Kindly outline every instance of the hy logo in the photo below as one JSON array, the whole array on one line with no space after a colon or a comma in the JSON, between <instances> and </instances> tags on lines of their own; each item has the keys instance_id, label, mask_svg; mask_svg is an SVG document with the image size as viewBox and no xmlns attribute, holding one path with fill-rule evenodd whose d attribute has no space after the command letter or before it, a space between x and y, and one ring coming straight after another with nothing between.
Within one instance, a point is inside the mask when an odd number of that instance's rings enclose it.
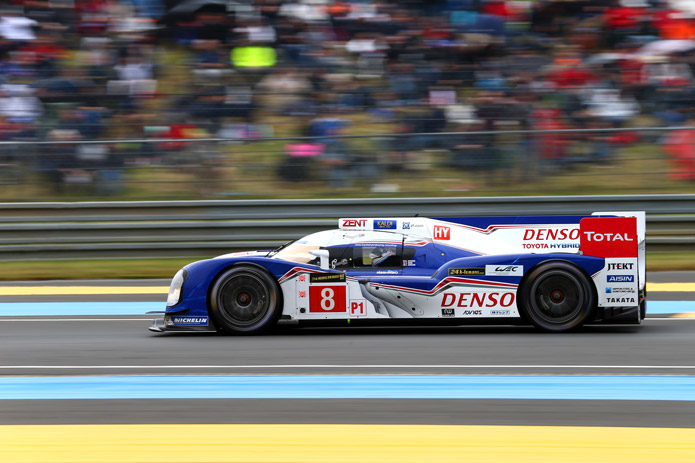
<instances>
[{"instance_id":1,"label":"hy logo","mask_svg":"<svg viewBox=\"0 0 695 463\"><path fill-rule=\"evenodd\" d=\"M439 240L450 240L450 228L445 226L443 226L435 225L433 231L433 238Z\"/></svg>"}]
</instances>

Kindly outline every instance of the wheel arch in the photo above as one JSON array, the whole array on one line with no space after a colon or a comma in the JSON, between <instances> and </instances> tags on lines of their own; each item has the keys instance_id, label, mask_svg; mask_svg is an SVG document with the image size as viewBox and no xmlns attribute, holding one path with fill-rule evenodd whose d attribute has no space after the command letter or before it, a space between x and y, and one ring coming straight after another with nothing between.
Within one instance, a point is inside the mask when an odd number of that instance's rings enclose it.
<instances>
[{"instance_id":1,"label":"wheel arch","mask_svg":"<svg viewBox=\"0 0 695 463\"><path fill-rule=\"evenodd\" d=\"M206 303L209 310L210 300L213 288L218 279L229 270L236 267L253 267L265 273L270 276L277 286L279 291L278 292L279 304L282 304L284 301L282 289L276 277L264 267L254 262L235 262L221 267L210 280L208 286L206 296Z\"/></svg>"},{"instance_id":2,"label":"wheel arch","mask_svg":"<svg viewBox=\"0 0 695 463\"><path fill-rule=\"evenodd\" d=\"M598 292L596 284L590 274L582 267L576 263L566 259L553 258L541 261L531 267L525 272L520 281L517 290L517 295L519 295L521 289L528 281L533 272L542 266L547 265L558 264L558 263L570 265L577 270L590 282L590 286L593 294L595 303L592 309L592 320L596 316L598 304ZM516 300L517 309L522 318L528 322L524 309L520 306L519 297L517 297Z\"/></svg>"},{"instance_id":3,"label":"wheel arch","mask_svg":"<svg viewBox=\"0 0 695 463\"><path fill-rule=\"evenodd\" d=\"M279 314L278 319L280 315L281 317L284 306L284 294L281 286L276 277L267 269L261 265L254 262L243 261L241 262L236 262L220 267L209 281L208 287L206 293L206 299L205 303L208 314L211 314L212 310L211 304L212 302L212 292L217 282L225 273L234 268L241 267L250 267L264 273L270 277L276 286L277 292L277 310ZM210 316L210 321L217 330L221 328L214 322L214 317Z\"/></svg>"}]
</instances>

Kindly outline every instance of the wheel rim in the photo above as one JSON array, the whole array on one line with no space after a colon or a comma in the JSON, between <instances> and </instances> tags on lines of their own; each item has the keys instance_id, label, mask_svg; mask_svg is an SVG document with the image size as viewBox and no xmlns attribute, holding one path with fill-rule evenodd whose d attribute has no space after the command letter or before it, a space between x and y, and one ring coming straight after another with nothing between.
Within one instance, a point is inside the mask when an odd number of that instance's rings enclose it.
<instances>
[{"instance_id":1,"label":"wheel rim","mask_svg":"<svg viewBox=\"0 0 695 463\"><path fill-rule=\"evenodd\" d=\"M250 326L258 322L264 318L268 312L270 304L271 295L265 283L259 278L252 274L236 275L226 281L222 287L220 292L219 301L220 313L231 323L236 326L243 327Z\"/></svg>"},{"instance_id":2,"label":"wheel rim","mask_svg":"<svg viewBox=\"0 0 695 463\"><path fill-rule=\"evenodd\" d=\"M546 273L536 280L532 288L533 305L538 316L547 322L555 324L560 324L568 322L574 319L582 312L585 301L585 295L580 281L575 277L565 272L558 271Z\"/></svg>"}]
</instances>

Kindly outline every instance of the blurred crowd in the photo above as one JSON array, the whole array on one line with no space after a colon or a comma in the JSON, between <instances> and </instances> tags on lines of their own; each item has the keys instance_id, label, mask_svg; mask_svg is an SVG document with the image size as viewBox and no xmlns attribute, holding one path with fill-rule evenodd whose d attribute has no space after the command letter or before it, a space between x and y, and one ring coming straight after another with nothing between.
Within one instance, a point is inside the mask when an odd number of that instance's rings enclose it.
<instances>
[{"instance_id":1,"label":"blurred crowd","mask_svg":"<svg viewBox=\"0 0 695 463\"><path fill-rule=\"evenodd\" d=\"M320 180L337 187L382 176L384 171L428 169L434 156L446 167L477 172L491 183L511 177L531 181L541 172L572 168L582 162L611 164L616 148L642 140L661 141L665 133L638 131L635 127L690 125L695 107L695 2L688 0L411 0L407 1L337 0L179 0L12 0L0 7L0 141L24 141L32 144L3 145L0 160L7 172L24 162L58 193L69 184L94 184L97 195L119 194L127 166L157 163L211 167L202 174L210 178L216 164L225 163L220 145L191 144L176 139L212 137L251 139L282 132L276 121L294 120L292 136L312 137L287 142L273 167L278 178L294 182ZM388 127L392 135L375 138L369 149L338 136L363 132L372 123ZM687 130L680 143L664 146L667 153L687 165L695 155ZM145 143L150 138L169 138L167 142ZM562 133L562 129L583 129L587 132ZM136 141L98 143L119 138Z\"/></svg>"}]
</instances>

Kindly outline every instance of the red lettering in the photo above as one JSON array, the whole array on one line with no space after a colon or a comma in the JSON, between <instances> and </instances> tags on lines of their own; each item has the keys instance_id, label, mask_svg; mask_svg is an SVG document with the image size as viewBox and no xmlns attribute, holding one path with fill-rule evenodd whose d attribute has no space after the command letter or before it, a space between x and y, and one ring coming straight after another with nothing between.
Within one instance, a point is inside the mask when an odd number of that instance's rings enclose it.
<instances>
[{"instance_id":1,"label":"red lettering","mask_svg":"<svg viewBox=\"0 0 695 463\"><path fill-rule=\"evenodd\" d=\"M468 307L466 298L472 294L470 293L461 293L459 297L458 303L458 307Z\"/></svg>"},{"instance_id":2,"label":"red lettering","mask_svg":"<svg viewBox=\"0 0 695 463\"><path fill-rule=\"evenodd\" d=\"M444 293L441 302L441 307L451 307L455 305L460 308L489 307L487 308L499 306L504 307L509 307L513 305L515 301L515 293L511 292L507 292L503 293L495 292L488 293L484 292L465 292L463 293Z\"/></svg>"},{"instance_id":3,"label":"red lettering","mask_svg":"<svg viewBox=\"0 0 695 463\"><path fill-rule=\"evenodd\" d=\"M365 302L362 300L358 300L356 301L351 301L350 306L350 314L353 316L365 316L366 314Z\"/></svg>"},{"instance_id":4,"label":"red lettering","mask_svg":"<svg viewBox=\"0 0 695 463\"><path fill-rule=\"evenodd\" d=\"M568 239L573 240L579 239L579 229L571 229L563 228L559 229L555 228L553 229L537 229L539 230L529 229L525 230L523 240L527 241L530 240L558 240L563 241Z\"/></svg>"},{"instance_id":5,"label":"red lettering","mask_svg":"<svg viewBox=\"0 0 695 463\"><path fill-rule=\"evenodd\" d=\"M497 305L498 303L498 299L499 293L489 293L488 296L488 302L485 307L493 307Z\"/></svg>"},{"instance_id":6,"label":"red lettering","mask_svg":"<svg viewBox=\"0 0 695 463\"><path fill-rule=\"evenodd\" d=\"M344 219L342 223L342 227L363 227L366 225L367 219Z\"/></svg>"},{"instance_id":7,"label":"red lettering","mask_svg":"<svg viewBox=\"0 0 695 463\"><path fill-rule=\"evenodd\" d=\"M482 307L485 301L486 295L486 293L473 293L473 297L472 299L471 306L473 306Z\"/></svg>"}]
</instances>

